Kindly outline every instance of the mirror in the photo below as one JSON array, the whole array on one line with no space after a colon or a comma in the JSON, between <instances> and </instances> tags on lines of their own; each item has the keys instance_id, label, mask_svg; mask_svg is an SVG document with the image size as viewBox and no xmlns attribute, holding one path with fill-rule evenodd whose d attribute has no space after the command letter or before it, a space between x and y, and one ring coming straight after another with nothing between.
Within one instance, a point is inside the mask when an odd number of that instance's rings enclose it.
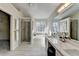
<instances>
[{"instance_id":1,"label":"mirror","mask_svg":"<svg viewBox=\"0 0 79 59\"><path fill-rule=\"evenodd\" d=\"M59 37L70 37L70 18L66 18L66 19L61 20L57 22L55 22L51 25L53 26L52 29L52 33L56 36L57 34ZM56 35L55 35L55 34L56 34Z\"/></svg>"},{"instance_id":2,"label":"mirror","mask_svg":"<svg viewBox=\"0 0 79 59\"><path fill-rule=\"evenodd\" d=\"M59 34L60 37L67 37L75 40L79 40L79 20L77 19L72 18L74 17L68 17L70 18L66 18L61 20L57 22L52 23L52 33L57 34Z\"/></svg>"},{"instance_id":3,"label":"mirror","mask_svg":"<svg viewBox=\"0 0 79 59\"><path fill-rule=\"evenodd\" d=\"M55 36L55 34L59 35L59 37L69 37L74 40L77 40L78 42L79 38L79 7L78 9L79 4L74 4L73 6L64 12L62 13L57 14L57 15L54 20L51 21L53 21L51 25L51 31L54 36Z\"/></svg>"},{"instance_id":4,"label":"mirror","mask_svg":"<svg viewBox=\"0 0 79 59\"><path fill-rule=\"evenodd\" d=\"M60 32L59 30L60 35L59 33L60 37L62 37L69 38L70 36L70 18L65 18L67 19L64 19L60 21L59 22L59 28Z\"/></svg>"},{"instance_id":5,"label":"mirror","mask_svg":"<svg viewBox=\"0 0 79 59\"><path fill-rule=\"evenodd\" d=\"M61 32L67 33L66 37L70 37L70 38L75 40L79 40L79 20L77 19L71 18L67 18L60 21L60 33L63 33Z\"/></svg>"}]
</instances>

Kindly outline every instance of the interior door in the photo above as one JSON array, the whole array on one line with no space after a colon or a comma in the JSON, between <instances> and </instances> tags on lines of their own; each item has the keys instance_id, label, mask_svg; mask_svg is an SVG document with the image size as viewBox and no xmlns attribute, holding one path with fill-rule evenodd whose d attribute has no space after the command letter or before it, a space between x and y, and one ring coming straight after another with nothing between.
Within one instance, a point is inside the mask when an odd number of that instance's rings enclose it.
<instances>
[{"instance_id":1,"label":"interior door","mask_svg":"<svg viewBox=\"0 0 79 59\"><path fill-rule=\"evenodd\" d=\"M71 37L72 39L76 39L77 41L77 31L78 27L77 29L78 25L78 20L72 20L71 25Z\"/></svg>"},{"instance_id":2,"label":"interior door","mask_svg":"<svg viewBox=\"0 0 79 59\"><path fill-rule=\"evenodd\" d=\"M24 41L29 42L30 42L31 37L30 30L31 30L30 27L30 22L25 22L24 25L25 23L24 28L24 37L25 35L24 39L25 37Z\"/></svg>"}]
</instances>

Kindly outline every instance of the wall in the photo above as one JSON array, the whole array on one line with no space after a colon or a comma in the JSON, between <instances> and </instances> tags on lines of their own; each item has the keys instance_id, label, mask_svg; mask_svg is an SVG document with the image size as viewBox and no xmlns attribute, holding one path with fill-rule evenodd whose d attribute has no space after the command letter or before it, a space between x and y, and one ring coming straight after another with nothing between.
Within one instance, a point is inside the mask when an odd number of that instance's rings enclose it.
<instances>
[{"instance_id":1,"label":"wall","mask_svg":"<svg viewBox=\"0 0 79 59\"><path fill-rule=\"evenodd\" d=\"M33 36L34 30L33 31L34 26L34 20L36 19L32 18L31 23L31 46L33 43L33 37L34 35Z\"/></svg>"},{"instance_id":2,"label":"wall","mask_svg":"<svg viewBox=\"0 0 79 59\"><path fill-rule=\"evenodd\" d=\"M11 24L10 30L11 28L10 33L10 49L13 50L20 45L21 41L21 30L20 30L17 31L18 35L18 38L16 40L15 35L15 19L19 21L19 25L18 25L19 27L21 23L21 19L20 21L21 17L23 17L23 14L16 9L13 5L9 3L5 3L4 5L4 3L0 3L0 10L1 10L11 15L11 22L10 26ZM18 28L20 29L20 27Z\"/></svg>"},{"instance_id":3,"label":"wall","mask_svg":"<svg viewBox=\"0 0 79 59\"><path fill-rule=\"evenodd\" d=\"M23 42L24 39L24 20L21 20L21 38Z\"/></svg>"}]
</instances>

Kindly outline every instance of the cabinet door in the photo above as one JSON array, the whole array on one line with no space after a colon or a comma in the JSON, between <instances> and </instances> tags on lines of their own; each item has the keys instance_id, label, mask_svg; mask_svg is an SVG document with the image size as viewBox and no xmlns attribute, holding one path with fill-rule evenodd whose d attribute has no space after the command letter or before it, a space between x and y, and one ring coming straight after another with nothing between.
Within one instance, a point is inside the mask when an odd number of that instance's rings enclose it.
<instances>
[{"instance_id":1,"label":"cabinet door","mask_svg":"<svg viewBox=\"0 0 79 59\"><path fill-rule=\"evenodd\" d=\"M47 52L48 46L48 40L45 36L45 46Z\"/></svg>"}]
</instances>

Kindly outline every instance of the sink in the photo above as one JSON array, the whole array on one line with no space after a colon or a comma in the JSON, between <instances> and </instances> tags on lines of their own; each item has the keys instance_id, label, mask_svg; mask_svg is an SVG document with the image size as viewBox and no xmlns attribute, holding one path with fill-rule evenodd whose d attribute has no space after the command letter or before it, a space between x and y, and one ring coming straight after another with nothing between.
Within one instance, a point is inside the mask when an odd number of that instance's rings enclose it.
<instances>
[{"instance_id":1,"label":"sink","mask_svg":"<svg viewBox=\"0 0 79 59\"><path fill-rule=\"evenodd\" d=\"M65 52L72 56L79 56L79 50L73 49L64 49Z\"/></svg>"}]
</instances>

